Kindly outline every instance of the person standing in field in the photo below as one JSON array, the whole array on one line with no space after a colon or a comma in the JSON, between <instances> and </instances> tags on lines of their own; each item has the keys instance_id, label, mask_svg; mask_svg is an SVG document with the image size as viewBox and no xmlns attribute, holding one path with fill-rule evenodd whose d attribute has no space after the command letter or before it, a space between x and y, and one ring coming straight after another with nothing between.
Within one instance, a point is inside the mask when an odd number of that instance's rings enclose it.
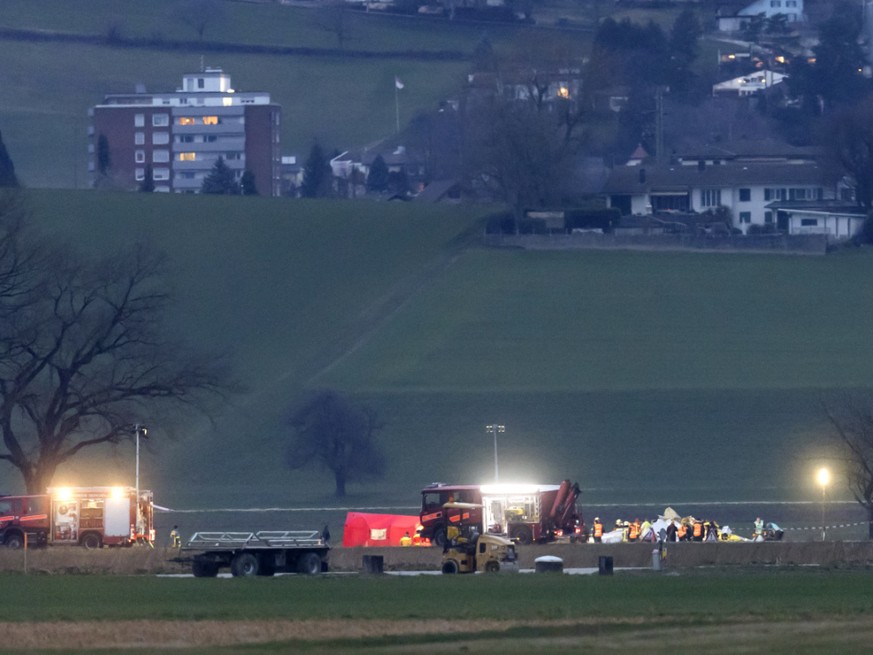
<instances>
[{"instance_id":1,"label":"person standing in field","mask_svg":"<svg viewBox=\"0 0 873 655\"><path fill-rule=\"evenodd\" d=\"M174 525L170 533L170 540L172 548L181 548L181 539L179 531L177 525Z\"/></svg>"}]
</instances>

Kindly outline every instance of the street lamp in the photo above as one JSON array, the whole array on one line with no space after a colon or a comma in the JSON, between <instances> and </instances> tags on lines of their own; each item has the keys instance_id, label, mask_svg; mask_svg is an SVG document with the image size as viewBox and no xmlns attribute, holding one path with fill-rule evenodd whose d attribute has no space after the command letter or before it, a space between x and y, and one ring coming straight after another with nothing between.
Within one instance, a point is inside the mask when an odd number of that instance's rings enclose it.
<instances>
[{"instance_id":1,"label":"street lamp","mask_svg":"<svg viewBox=\"0 0 873 655\"><path fill-rule=\"evenodd\" d=\"M497 439L497 433L505 433L505 426L497 424L486 425L486 431L487 431L493 434L494 446L494 468L495 472L494 481L496 484L499 480L498 460Z\"/></svg>"},{"instance_id":2,"label":"street lamp","mask_svg":"<svg viewBox=\"0 0 873 655\"><path fill-rule=\"evenodd\" d=\"M139 534L142 530L142 522L140 512L140 436L145 440L148 436L148 430L146 426L136 423L134 426L136 458L135 471L135 487L136 497L137 531Z\"/></svg>"},{"instance_id":3,"label":"street lamp","mask_svg":"<svg viewBox=\"0 0 873 655\"><path fill-rule=\"evenodd\" d=\"M822 491L821 509L822 541L824 541L826 537L825 517L826 499L826 491L831 479L830 471L825 467L821 467L816 474L816 480Z\"/></svg>"}]
</instances>

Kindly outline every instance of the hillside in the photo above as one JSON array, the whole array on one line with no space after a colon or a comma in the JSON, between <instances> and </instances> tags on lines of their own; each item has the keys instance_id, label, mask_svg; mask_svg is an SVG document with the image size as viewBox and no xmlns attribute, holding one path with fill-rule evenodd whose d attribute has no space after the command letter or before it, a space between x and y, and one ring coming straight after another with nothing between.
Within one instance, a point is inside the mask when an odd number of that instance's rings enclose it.
<instances>
[{"instance_id":1,"label":"hillside","mask_svg":"<svg viewBox=\"0 0 873 655\"><path fill-rule=\"evenodd\" d=\"M377 485L353 487L345 506L415 505L418 488L432 481L488 481L493 471L492 443L484 424L498 420L508 428L500 440L501 477L531 480L579 479L590 503L686 503L699 501L816 500L810 472L829 453L818 405L822 391L873 384L870 343L862 327L871 321L873 290L867 252L849 252L825 258L747 255L490 251L476 246L477 220L486 209L387 204L45 192L34 194L42 226L97 253L140 239L167 250L174 264L179 305L172 322L196 344L236 350L241 376L252 389L212 425L190 430L177 444L151 443L143 467L164 505L185 507L334 506L330 477L316 472L290 473L282 466L284 412L303 390L331 385L376 408L386 424L382 438L389 452L389 475ZM86 465L123 475L131 466L131 452L122 447Z\"/></svg>"},{"instance_id":2,"label":"hillside","mask_svg":"<svg viewBox=\"0 0 873 655\"><path fill-rule=\"evenodd\" d=\"M399 101L400 120L406 125L418 112L435 109L441 99L457 96L469 65L469 58L483 34L483 26L348 12L343 49L319 12L270 3L220 2L221 11L206 23L202 38L178 16L184 1L158 0L146 4L129 0L47 0L36 3L25 0L5 0L0 15L0 59L15 65L0 67L0 131L23 183L30 187L83 188L87 185L88 110L109 93L132 92L138 83L155 92L178 88L183 74L204 66L222 67L241 91L267 91L283 109L282 152L304 158L316 138L328 152L366 146L393 134L395 127L394 77L400 77L405 85ZM488 24L487 35L497 51L508 49L530 29ZM294 48L291 52L274 52L268 48ZM78 40L52 40L61 35Z\"/></svg>"}]
</instances>

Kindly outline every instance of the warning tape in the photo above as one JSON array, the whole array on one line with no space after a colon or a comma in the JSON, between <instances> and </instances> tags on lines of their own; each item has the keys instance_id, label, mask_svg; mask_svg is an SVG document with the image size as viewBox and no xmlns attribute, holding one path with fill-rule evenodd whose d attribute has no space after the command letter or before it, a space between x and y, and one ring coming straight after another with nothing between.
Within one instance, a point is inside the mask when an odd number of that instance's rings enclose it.
<instances>
[{"instance_id":1,"label":"warning tape","mask_svg":"<svg viewBox=\"0 0 873 655\"><path fill-rule=\"evenodd\" d=\"M784 530L803 531L813 530L818 531L825 529L826 530L855 527L868 525L868 521L864 521L860 522L822 526L785 527Z\"/></svg>"}]
</instances>

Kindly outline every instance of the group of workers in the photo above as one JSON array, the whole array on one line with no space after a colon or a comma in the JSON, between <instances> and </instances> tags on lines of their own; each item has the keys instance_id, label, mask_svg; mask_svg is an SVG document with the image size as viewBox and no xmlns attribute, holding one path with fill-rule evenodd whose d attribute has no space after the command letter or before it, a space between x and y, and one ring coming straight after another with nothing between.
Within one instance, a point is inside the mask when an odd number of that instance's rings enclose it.
<instances>
[{"instance_id":1,"label":"group of workers","mask_svg":"<svg viewBox=\"0 0 873 655\"><path fill-rule=\"evenodd\" d=\"M675 542L683 541L698 542L727 541L746 541L750 540L735 535L728 527L722 528L715 520L703 520L690 517L679 519L658 520L657 525L649 521L642 521L638 518L631 522L617 518L613 530L607 531L599 517L595 517L591 531L591 540L596 543L603 542L606 535L609 541L634 542L656 542L660 541ZM782 531L776 524L770 523L765 524L759 516L754 523L754 529L751 539L755 541L762 540L781 539Z\"/></svg>"}]
</instances>

